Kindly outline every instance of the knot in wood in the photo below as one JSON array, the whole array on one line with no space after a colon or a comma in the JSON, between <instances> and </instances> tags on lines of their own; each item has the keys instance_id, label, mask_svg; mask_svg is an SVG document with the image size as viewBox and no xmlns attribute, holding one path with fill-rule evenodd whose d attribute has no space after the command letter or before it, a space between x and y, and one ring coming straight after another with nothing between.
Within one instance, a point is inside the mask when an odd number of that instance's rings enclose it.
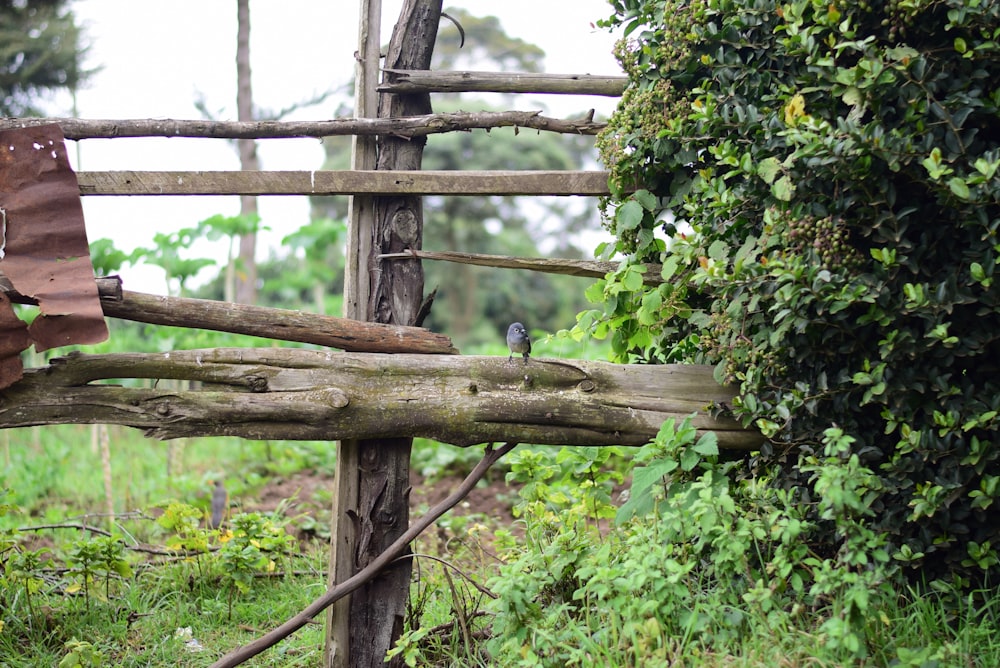
<instances>
[{"instance_id":1,"label":"knot in wood","mask_svg":"<svg viewBox=\"0 0 1000 668\"><path fill-rule=\"evenodd\" d=\"M156 413L161 416L166 416L170 414L171 410L169 405L165 403L158 403L155 409Z\"/></svg>"},{"instance_id":2,"label":"knot in wood","mask_svg":"<svg viewBox=\"0 0 1000 668\"><path fill-rule=\"evenodd\" d=\"M596 383L589 379L587 379L578 383L577 387L580 391L585 392L593 392L596 388Z\"/></svg>"},{"instance_id":3,"label":"knot in wood","mask_svg":"<svg viewBox=\"0 0 1000 668\"><path fill-rule=\"evenodd\" d=\"M389 230L394 238L395 244L402 244L402 248L411 248L416 247L419 237L419 226L417 217L413 211L407 208L404 208L397 211L393 214ZM394 245L391 241L390 245Z\"/></svg>"},{"instance_id":4,"label":"knot in wood","mask_svg":"<svg viewBox=\"0 0 1000 668\"><path fill-rule=\"evenodd\" d=\"M330 387L320 391L319 396L321 402L329 406L336 408L345 408L350 402L347 393L337 388Z\"/></svg>"},{"instance_id":5,"label":"knot in wood","mask_svg":"<svg viewBox=\"0 0 1000 668\"><path fill-rule=\"evenodd\" d=\"M268 388L268 382L265 377L258 375L250 375L245 378L247 388L252 392L257 393L267 392Z\"/></svg>"}]
</instances>

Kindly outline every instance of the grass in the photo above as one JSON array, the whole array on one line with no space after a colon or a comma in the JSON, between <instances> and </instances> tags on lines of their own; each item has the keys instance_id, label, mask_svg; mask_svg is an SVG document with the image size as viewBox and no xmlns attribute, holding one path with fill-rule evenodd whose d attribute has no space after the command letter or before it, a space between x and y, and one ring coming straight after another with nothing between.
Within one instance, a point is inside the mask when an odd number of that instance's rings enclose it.
<instances>
[{"instance_id":1,"label":"grass","mask_svg":"<svg viewBox=\"0 0 1000 668\"><path fill-rule=\"evenodd\" d=\"M0 637L0 666L56 666L66 654L66 644L74 640L87 642L103 655L103 661L94 665L205 667L237 645L244 644L273 626L275 620L290 617L308 604L326 584L321 570L326 557L318 550L292 560L293 568L310 574L268 578L237 599L229 618L226 591L215 577L198 581L190 564L178 563L140 570L133 578L116 581L110 600L92 592L89 612L82 595L55 591L41 595L36 615L7 616ZM272 666L318 666L322 643L322 625L318 623L308 626L253 665Z\"/></svg>"}]
</instances>

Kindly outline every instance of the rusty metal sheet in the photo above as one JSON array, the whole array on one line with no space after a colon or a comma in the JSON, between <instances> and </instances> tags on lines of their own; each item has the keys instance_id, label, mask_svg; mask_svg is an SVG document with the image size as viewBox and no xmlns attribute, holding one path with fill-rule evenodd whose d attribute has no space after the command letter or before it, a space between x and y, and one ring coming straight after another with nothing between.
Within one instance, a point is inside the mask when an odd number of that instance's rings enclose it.
<instances>
[{"instance_id":1,"label":"rusty metal sheet","mask_svg":"<svg viewBox=\"0 0 1000 668\"><path fill-rule=\"evenodd\" d=\"M27 324L18 318L14 312L12 304L6 294L0 292L0 389L8 387L23 377L23 365L19 354L31 345L31 339L27 330Z\"/></svg>"},{"instance_id":2,"label":"rusty metal sheet","mask_svg":"<svg viewBox=\"0 0 1000 668\"><path fill-rule=\"evenodd\" d=\"M77 179L69 164L64 138L57 123L0 132L0 224L2 228L0 268L20 294L37 299L41 312L27 329L38 351L65 345L98 343L108 338L108 330L104 320L92 267Z\"/></svg>"}]
</instances>

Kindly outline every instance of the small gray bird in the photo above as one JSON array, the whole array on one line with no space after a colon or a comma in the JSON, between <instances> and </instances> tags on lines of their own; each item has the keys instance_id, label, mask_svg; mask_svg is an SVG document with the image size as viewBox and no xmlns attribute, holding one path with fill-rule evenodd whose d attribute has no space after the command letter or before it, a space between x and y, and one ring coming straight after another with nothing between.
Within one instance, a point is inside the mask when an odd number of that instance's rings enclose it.
<instances>
[{"instance_id":1,"label":"small gray bird","mask_svg":"<svg viewBox=\"0 0 1000 668\"><path fill-rule=\"evenodd\" d=\"M511 353L508 360L512 360L513 354L517 353L521 353L524 359L524 363L526 364L531 351L531 343L527 333L523 325L517 321L509 326L507 333L506 341Z\"/></svg>"}]
</instances>

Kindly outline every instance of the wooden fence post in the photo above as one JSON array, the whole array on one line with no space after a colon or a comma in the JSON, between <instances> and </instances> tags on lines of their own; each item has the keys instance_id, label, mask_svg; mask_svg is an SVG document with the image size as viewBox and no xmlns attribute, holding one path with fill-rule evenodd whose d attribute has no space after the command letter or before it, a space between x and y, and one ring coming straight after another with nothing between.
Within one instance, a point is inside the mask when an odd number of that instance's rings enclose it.
<instances>
[{"instance_id":1,"label":"wooden fence post","mask_svg":"<svg viewBox=\"0 0 1000 668\"><path fill-rule=\"evenodd\" d=\"M405 531L408 525L409 463L412 439L388 439L342 442L339 447L331 558L331 579L339 583L371 561ZM349 260L347 307L351 317L385 323L414 325L423 299L423 274L420 260L386 262L376 256L422 247L422 200L415 195L352 200ZM402 630L411 570L410 562L403 559L332 610L326 657L329 666L383 666L385 654ZM428 69L440 19L442 0L406 0L393 34L385 64L387 68ZM359 114L370 115L378 57L377 1L362 4L361 33L365 43L359 51L361 66L358 81ZM425 137L406 140L387 136L379 139L377 170L420 170ZM378 117L424 114L431 112L429 93L402 95L383 94L378 106ZM363 162L372 158L371 146L358 138L354 153L354 169L372 168Z\"/></svg>"},{"instance_id":2,"label":"wooden fence post","mask_svg":"<svg viewBox=\"0 0 1000 668\"><path fill-rule=\"evenodd\" d=\"M360 440L343 440L338 442L331 524L331 545L329 569L329 581L331 586L344 581L354 574L357 543L356 526L350 515L358 510L359 460ZM346 251L344 317L366 321L374 220L373 197L369 195L352 195L349 200L347 246ZM359 28L355 83L355 118L373 118L377 112L377 87L380 62L381 0L362 0L359 10ZM351 642L351 606L354 596L346 596L327 609L324 660L324 668L350 668L352 659ZM351 169L375 170L377 154L376 136L355 136L352 141Z\"/></svg>"}]
</instances>

